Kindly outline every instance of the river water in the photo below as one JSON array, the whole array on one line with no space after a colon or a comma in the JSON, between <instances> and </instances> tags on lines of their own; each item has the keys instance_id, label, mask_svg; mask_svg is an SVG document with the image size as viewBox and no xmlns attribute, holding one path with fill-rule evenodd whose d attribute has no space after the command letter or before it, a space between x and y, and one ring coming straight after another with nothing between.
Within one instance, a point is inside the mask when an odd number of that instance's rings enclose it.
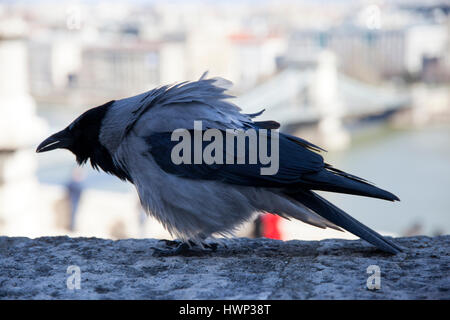
<instances>
[{"instance_id":1,"label":"river water","mask_svg":"<svg viewBox=\"0 0 450 320\"><path fill-rule=\"evenodd\" d=\"M430 235L450 232L450 125L434 125L423 128L404 130L380 130L377 134L367 137L355 138L350 149L340 152L333 152L325 156L326 160L339 168L367 179L378 186L396 194L402 201L393 203L385 201L354 196L327 194L328 198L333 200L336 204L356 218L376 229L390 232L401 235L414 224L421 225L420 233Z\"/></svg>"}]
</instances>

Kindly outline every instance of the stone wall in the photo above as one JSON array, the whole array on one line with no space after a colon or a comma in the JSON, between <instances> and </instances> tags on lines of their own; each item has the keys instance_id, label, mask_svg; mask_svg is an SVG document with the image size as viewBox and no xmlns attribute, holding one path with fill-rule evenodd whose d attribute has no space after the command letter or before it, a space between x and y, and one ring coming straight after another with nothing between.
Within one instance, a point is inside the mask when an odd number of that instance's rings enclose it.
<instances>
[{"instance_id":1,"label":"stone wall","mask_svg":"<svg viewBox=\"0 0 450 320\"><path fill-rule=\"evenodd\" d=\"M287 242L265 239L235 239L223 240L217 251L188 257L152 257L153 247L163 247L162 243L152 239L139 240L133 239L116 241L93 238L45 237L36 239L0 237L0 299L7 299L255 299L450 299L450 236L428 237L395 238L398 244L404 248L404 252L394 256L381 252L365 242L358 240L291 241ZM380 267L379 289L369 290L366 283L376 284L375 273L366 271L371 264ZM79 268L80 289L76 289L76 280Z\"/></svg>"}]
</instances>

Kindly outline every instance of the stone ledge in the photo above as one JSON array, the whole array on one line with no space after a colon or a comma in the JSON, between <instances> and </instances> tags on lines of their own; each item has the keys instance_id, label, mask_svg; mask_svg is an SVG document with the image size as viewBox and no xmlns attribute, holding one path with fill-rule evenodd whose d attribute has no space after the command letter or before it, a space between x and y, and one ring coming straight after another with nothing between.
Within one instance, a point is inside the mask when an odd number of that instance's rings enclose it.
<instances>
[{"instance_id":1,"label":"stone ledge","mask_svg":"<svg viewBox=\"0 0 450 320\"><path fill-rule=\"evenodd\" d=\"M46 237L34 239L12 237L0 237L0 299L226 299L450 299L450 236L428 237L427 236L394 239L406 251L394 256L386 254L359 240L290 241L286 242L266 239L230 239L222 241L228 248L222 246L214 253L190 257L153 257L151 247L162 247L155 239L130 239L117 241L93 238ZM81 290L67 290L66 280L70 275L66 272L69 265L78 265L81 271ZM379 265L381 273L381 289L373 291L367 289L366 284L369 275L366 268L370 265Z\"/></svg>"}]
</instances>

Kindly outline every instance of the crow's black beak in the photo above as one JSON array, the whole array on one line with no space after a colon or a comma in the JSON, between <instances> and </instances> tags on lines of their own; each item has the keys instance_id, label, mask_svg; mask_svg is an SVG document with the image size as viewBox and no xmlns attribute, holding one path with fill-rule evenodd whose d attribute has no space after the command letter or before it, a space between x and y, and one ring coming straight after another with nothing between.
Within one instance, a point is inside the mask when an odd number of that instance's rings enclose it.
<instances>
[{"instance_id":1,"label":"crow's black beak","mask_svg":"<svg viewBox=\"0 0 450 320\"><path fill-rule=\"evenodd\" d=\"M66 129L59 132L58 132L44 140L37 148L36 151L37 153L44 152L52 150L59 148L67 148L70 144L70 140L71 142L70 136Z\"/></svg>"}]
</instances>

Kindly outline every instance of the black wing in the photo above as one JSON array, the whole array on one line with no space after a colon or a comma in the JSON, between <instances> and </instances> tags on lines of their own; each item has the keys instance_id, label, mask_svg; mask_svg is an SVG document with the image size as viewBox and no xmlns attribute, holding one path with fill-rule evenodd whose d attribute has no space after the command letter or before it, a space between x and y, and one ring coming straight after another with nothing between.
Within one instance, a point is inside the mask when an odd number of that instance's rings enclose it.
<instances>
[{"instance_id":1,"label":"black wing","mask_svg":"<svg viewBox=\"0 0 450 320\"><path fill-rule=\"evenodd\" d=\"M269 166L260 162L259 157L257 163L249 164L250 145L246 140L245 149L246 164L238 164L235 156L234 164L226 164L225 154L222 159L222 164L192 164L175 164L171 158L171 151L178 141L171 141L171 133L162 132L153 134L146 139L149 146L149 151L161 169L171 174L190 179L207 180L217 180L232 184L262 187L284 188L288 191L294 192L298 190L318 190L352 194L378 198L392 201L399 200L396 196L369 183L363 179L336 169L324 163L322 156L316 152L320 148L302 139L279 133L279 168L277 173L273 175L261 175L261 168ZM237 147L236 142L233 150L226 150L225 137L226 133L222 131L224 153L231 152L236 155ZM267 139L269 154L272 148L271 139ZM202 151L206 146L211 142L203 142ZM190 159L193 159L194 148L192 146ZM194 146L193 135L191 131L191 145ZM257 138L259 143L260 139L258 133ZM270 131L267 132L270 138ZM255 130L259 133L259 129Z\"/></svg>"},{"instance_id":2,"label":"black wing","mask_svg":"<svg viewBox=\"0 0 450 320\"><path fill-rule=\"evenodd\" d=\"M279 169L277 173L273 175L261 175L261 168L267 167L267 165L262 164L258 156L256 164L248 164L250 151L249 143L246 139L245 150L246 164L237 164L237 143L234 144L234 150L227 150L225 139L226 133L222 131L224 153L222 157L222 164L193 164L193 157L194 147L191 148L191 164L183 164L175 165L171 158L171 151L178 141L171 141L171 133L156 133L148 137L149 151L160 167L165 171L172 174L190 179L211 180L218 180L233 184L264 187L284 187L294 185L302 181L302 176L309 173L320 172L324 167L323 159L321 155L306 148L300 146L283 135L279 134ZM231 152L234 156L234 164L226 164L226 159L225 154ZM270 139L267 139L269 155L272 147ZM203 151L210 142L203 142L202 147ZM191 146L194 144L193 134L191 131ZM260 140L259 136L257 136L258 144Z\"/></svg>"}]
</instances>

